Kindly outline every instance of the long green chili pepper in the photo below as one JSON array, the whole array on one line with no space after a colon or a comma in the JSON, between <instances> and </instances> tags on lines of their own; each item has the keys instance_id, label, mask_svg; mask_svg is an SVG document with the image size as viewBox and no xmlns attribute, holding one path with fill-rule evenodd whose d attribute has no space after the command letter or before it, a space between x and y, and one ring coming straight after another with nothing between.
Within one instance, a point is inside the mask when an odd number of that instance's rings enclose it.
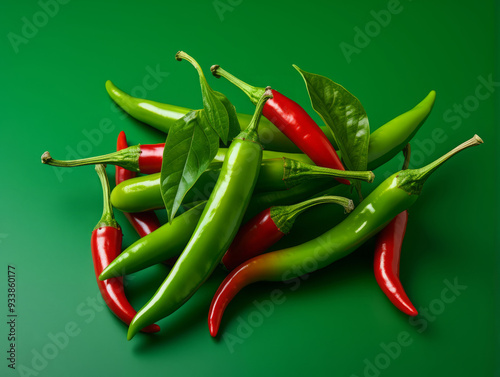
<instances>
[{"instance_id":1,"label":"long green chili pepper","mask_svg":"<svg viewBox=\"0 0 500 377\"><path fill-rule=\"evenodd\" d=\"M254 192L260 192L286 190L307 181L326 181L331 182L333 178L357 179L369 182L373 181L374 176L372 172L366 171L342 171L320 167L287 158L263 160ZM111 201L114 207L125 212L140 212L165 207L161 195L160 184L160 172L152 175L133 178L123 182L115 187L111 195ZM202 200L207 200L216 182L223 163L212 163L200 177L193 187L189 190L184 199L183 203L190 203Z\"/></svg>"},{"instance_id":2,"label":"long green chili pepper","mask_svg":"<svg viewBox=\"0 0 500 377\"><path fill-rule=\"evenodd\" d=\"M172 125L179 119L188 113L191 109L186 108L133 97L116 87L109 79L106 83L106 89L110 97L126 112L132 117L149 125L163 132L168 133ZM266 149L276 150L286 152L300 152L300 149L297 147L267 119L261 119L258 132L260 141ZM237 114L239 123L242 130L246 129L253 116L246 114ZM322 127L328 138L333 142L333 137L326 127Z\"/></svg>"},{"instance_id":3,"label":"long green chili pepper","mask_svg":"<svg viewBox=\"0 0 500 377\"><path fill-rule=\"evenodd\" d=\"M435 101L436 91L431 91L421 102L412 109L402 114L380 127L370 135L368 154L368 169L371 170L376 166L380 166L387 162L400 152L406 146L426 120L432 109ZM387 146L392 146L392 150L386 150Z\"/></svg>"},{"instance_id":4,"label":"long green chili pepper","mask_svg":"<svg viewBox=\"0 0 500 377\"><path fill-rule=\"evenodd\" d=\"M272 252L256 257L244 263L234 270L223 282L214 296L209 313L209 327L212 337L217 334L224 310L233 297L246 285L259 281L285 281L322 268L347 255L356 249L388 224L396 215L410 207L417 199L420 194L426 180L438 167L452 156L468 147L481 144L483 141L476 135L471 139L465 142L437 160L422 168L404 170L394 174L379 185L370 195L366 197L344 221L317 238L303 244L290 248Z\"/></svg>"},{"instance_id":5,"label":"long green chili pepper","mask_svg":"<svg viewBox=\"0 0 500 377\"><path fill-rule=\"evenodd\" d=\"M164 282L148 303L139 311L130 324L127 338L131 339L147 323L168 316L185 303L197 290L210 275L222 258L237 232L257 181L262 159L262 148L257 131L264 104L272 95L270 89L264 93L256 107L254 116L246 129L239 134L231 143L220 174L215 187L206 205L199 222L189 242Z\"/></svg>"}]
</instances>

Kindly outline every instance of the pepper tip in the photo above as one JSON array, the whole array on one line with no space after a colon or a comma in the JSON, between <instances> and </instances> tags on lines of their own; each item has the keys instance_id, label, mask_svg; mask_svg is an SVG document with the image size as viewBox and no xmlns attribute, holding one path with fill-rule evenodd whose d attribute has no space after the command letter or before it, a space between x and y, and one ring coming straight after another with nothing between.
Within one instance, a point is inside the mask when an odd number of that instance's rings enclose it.
<instances>
[{"instance_id":1,"label":"pepper tip","mask_svg":"<svg viewBox=\"0 0 500 377\"><path fill-rule=\"evenodd\" d=\"M134 337L136 332L135 331L134 329L133 331L133 327L129 327L129 329L127 333L127 341L129 341Z\"/></svg>"},{"instance_id":2,"label":"pepper tip","mask_svg":"<svg viewBox=\"0 0 500 377\"><path fill-rule=\"evenodd\" d=\"M218 330L218 325L213 322L209 320L209 331L211 336L215 338L217 336Z\"/></svg>"},{"instance_id":3,"label":"pepper tip","mask_svg":"<svg viewBox=\"0 0 500 377\"><path fill-rule=\"evenodd\" d=\"M178 51L175 56L175 59L178 61L182 61L182 57L179 56L183 53L182 51Z\"/></svg>"},{"instance_id":4,"label":"pepper tip","mask_svg":"<svg viewBox=\"0 0 500 377\"><path fill-rule=\"evenodd\" d=\"M217 70L221 67L218 65L212 65L210 68L210 70L214 77L219 78L220 78L220 76L217 72Z\"/></svg>"},{"instance_id":5,"label":"pepper tip","mask_svg":"<svg viewBox=\"0 0 500 377\"><path fill-rule=\"evenodd\" d=\"M44 164L48 164L52 159L52 158L49 152L47 151L46 151L42 154L41 158L41 162Z\"/></svg>"}]
</instances>

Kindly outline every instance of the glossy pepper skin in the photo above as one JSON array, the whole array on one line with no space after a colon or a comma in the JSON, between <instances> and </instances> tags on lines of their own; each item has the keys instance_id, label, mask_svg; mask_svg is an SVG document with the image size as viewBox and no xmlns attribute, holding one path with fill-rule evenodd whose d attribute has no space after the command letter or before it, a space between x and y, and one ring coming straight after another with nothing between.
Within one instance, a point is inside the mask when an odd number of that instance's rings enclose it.
<instances>
[{"instance_id":1,"label":"glossy pepper skin","mask_svg":"<svg viewBox=\"0 0 500 377\"><path fill-rule=\"evenodd\" d=\"M316 123L300 105L275 90L272 90L273 98L266 103L263 110L263 115L269 120L317 165L334 169L344 170L344 167L332 144L328 139L326 135ZM243 82L216 65L213 65L211 70L215 77L223 77L243 90L254 104L261 96L265 89L251 86ZM350 181L339 178L338 182L349 185Z\"/></svg>"},{"instance_id":2,"label":"glossy pepper skin","mask_svg":"<svg viewBox=\"0 0 500 377\"><path fill-rule=\"evenodd\" d=\"M416 201L426 180L439 166L453 155L470 146L479 145L483 141L476 135L472 138L432 163L422 168L403 170L390 176L365 198L345 220L319 237L301 245L260 255L238 266L221 284L212 301L209 313L209 329L212 336L217 334L223 313L232 298L246 285L259 281L281 281L288 280L325 267L355 250L387 225L395 216L404 211Z\"/></svg>"},{"instance_id":3,"label":"glossy pepper skin","mask_svg":"<svg viewBox=\"0 0 500 377\"><path fill-rule=\"evenodd\" d=\"M132 214L125 212L123 213L137 232L140 237L144 237L160 227L160 223L156 215L152 210L140 213ZM115 166L115 181L117 185L136 176L136 173L123 168L119 166ZM117 143L117 149L118 151L128 147L125 132L121 131L118 136Z\"/></svg>"},{"instance_id":4,"label":"glossy pepper skin","mask_svg":"<svg viewBox=\"0 0 500 377\"><path fill-rule=\"evenodd\" d=\"M304 202L288 206L273 206L261 212L241 227L226 253L222 259L222 264L226 269L230 271L244 262L256 256L261 254L267 250L284 236L290 232L297 217L304 211L316 205L331 203L343 205L346 212L351 212L354 207L352 200L346 198L335 196L323 196L317 198L311 199Z\"/></svg>"},{"instance_id":5,"label":"glossy pepper skin","mask_svg":"<svg viewBox=\"0 0 500 377\"><path fill-rule=\"evenodd\" d=\"M377 241L374 258L374 272L376 280L382 290L394 305L404 313L411 316L416 316L418 313L406 294L399 278L399 265L401 249L406 229L408 218L408 212L405 210L392 219L390 223L383 229L377 237Z\"/></svg>"},{"instance_id":6,"label":"glossy pepper skin","mask_svg":"<svg viewBox=\"0 0 500 377\"><path fill-rule=\"evenodd\" d=\"M113 216L112 208L109 203L109 183L103 165L97 165L96 169L100 178L103 187L104 199L104 206L102 218L92 232L91 241L91 248L95 274L97 278L113 259L120 254L122 241L122 231ZM104 300L112 312L121 320L129 325L136 313L125 296L123 284L123 279L119 277L115 277L104 281L97 280L97 284ZM161 329L155 323L142 328L142 332L157 332Z\"/></svg>"},{"instance_id":7,"label":"glossy pepper skin","mask_svg":"<svg viewBox=\"0 0 500 377\"><path fill-rule=\"evenodd\" d=\"M326 181L331 182L333 178L342 177L349 179L357 179L369 182L373 181L374 176L372 172L366 171L348 171L325 168L286 158L263 160L254 192L286 190L305 182L316 181ZM127 212L140 212L164 207L161 191L160 173L134 178L120 184L112 191L111 200L114 207ZM212 163L200 177L183 199L184 204L207 200L218 178L223 163Z\"/></svg>"},{"instance_id":8,"label":"glossy pepper skin","mask_svg":"<svg viewBox=\"0 0 500 377\"><path fill-rule=\"evenodd\" d=\"M267 90L257 105L254 116L246 130L241 132L232 142L223 164L220 176L203 212L199 222L189 242L166 279L150 301L137 313L130 325L127 337L131 339L139 329L171 314L186 302L197 290L210 275L220 261L236 234L258 178L262 157L262 146L260 145L257 131L263 105L271 95Z\"/></svg>"},{"instance_id":9,"label":"glossy pepper skin","mask_svg":"<svg viewBox=\"0 0 500 377\"><path fill-rule=\"evenodd\" d=\"M171 126L179 119L191 111L191 109L133 97L124 92L115 86L111 81L106 81L106 90L113 101L132 117L153 127L163 132L168 133ZM274 150L284 152L300 152L300 149L296 146L281 132L270 122L266 119L262 119L258 131L260 140L265 149ZM239 123L242 130L246 129L253 116L246 114L237 114ZM324 127L325 133L327 137L333 139L328 130Z\"/></svg>"},{"instance_id":10,"label":"glossy pepper skin","mask_svg":"<svg viewBox=\"0 0 500 377\"><path fill-rule=\"evenodd\" d=\"M398 116L385 124L370 134L370 138L368 150L368 170L374 169L374 166L381 166L387 162L405 147L424 123L429 115L435 103L436 91L431 91L420 103L410 110ZM392 148L387 149L388 145Z\"/></svg>"},{"instance_id":11,"label":"glossy pepper skin","mask_svg":"<svg viewBox=\"0 0 500 377\"><path fill-rule=\"evenodd\" d=\"M168 258L173 258L179 256L182 251L186 246L197 225L203 211L205 204L203 203L174 218L172 222L163 225L151 233L141 238L132 244L113 260L102 272L99 277L100 281L116 276L120 276L133 273L163 261Z\"/></svg>"}]
</instances>

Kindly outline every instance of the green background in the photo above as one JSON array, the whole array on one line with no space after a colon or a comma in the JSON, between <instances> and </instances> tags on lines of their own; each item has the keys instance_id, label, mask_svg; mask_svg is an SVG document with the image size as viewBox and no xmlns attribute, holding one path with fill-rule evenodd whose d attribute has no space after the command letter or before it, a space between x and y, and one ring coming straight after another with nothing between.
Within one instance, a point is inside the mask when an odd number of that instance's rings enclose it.
<instances>
[{"instance_id":1,"label":"green background","mask_svg":"<svg viewBox=\"0 0 500 377\"><path fill-rule=\"evenodd\" d=\"M17 267L17 367L24 365L39 376L136 375L147 373L173 376L260 375L377 376L377 371L367 365L382 365L380 376L422 375L499 376L498 359L498 279L497 216L498 206L497 121L498 86L490 98L473 101L481 77L499 81L495 1L403 1L386 26L373 25L374 14L388 8L392 1L310 2L232 0L175 2L91 1L72 0L44 19L39 2L23 0L4 4L0 13L2 106L1 129L3 172L1 191L1 290L7 291L7 264ZM255 301L269 300L272 289L282 289L285 300L237 343L230 347L224 338L211 339L206 322L209 302L224 274L220 271L180 310L160 324L163 332L151 337L140 335L127 343L125 327L98 303L93 309L89 300L98 299L89 246L90 235L101 214L101 190L93 167L74 168L58 176L53 168L40 164L40 155L48 149L55 158L66 158L68 148L92 155L113 151L118 131L125 130L131 144L163 141L165 136L117 112L103 86L109 78L125 91L145 94L146 98L193 108L201 107L198 79L191 65L174 61L175 52L182 49L197 59L204 68L217 63L254 85L271 85L312 111L302 80L291 64L327 76L346 87L361 100L369 116L372 130L418 103L432 88L438 92L435 108L413 143L413 167L430 162L477 132L486 143L454 158L429 180L418 203L411 210L401 265L401 279L416 308L430 307L431 317L413 324L388 301L375 282L372 270L372 244L302 281L298 290L292 291L290 284L264 283L251 286L238 295L224 316L221 333L237 336L242 322L255 319ZM160 265L128 278L127 290L135 307L142 306L169 270ZM252 113L253 107L241 92L226 82L207 77L214 88L224 92L241 112ZM357 28L371 32L370 40L347 60L340 47L341 42L353 45ZM1 375L24 375L7 368L6 316L0 332ZM41 25L14 49L9 32L22 36L25 18ZM448 304L441 301L442 290L455 279L466 288ZM64 331L68 323L78 334L55 350L50 336ZM448 110L465 102L476 108L451 121L445 119ZM169 74L141 91L148 69L156 69ZM123 228L125 247L137 237L120 212L117 217ZM378 180L401 167L399 158L375 171ZM388 352L382 347L407 334L412 344ZM44 364L33 355L46 351L53 357ZM7 314L6 292L0 295L0 312ZM107 133L96 136L100 124L112 121ZM434 128L442 128L444 136L435 141ZM86 143L88 131L96 137L94 144Z\"/></svg>"}]
</instances>

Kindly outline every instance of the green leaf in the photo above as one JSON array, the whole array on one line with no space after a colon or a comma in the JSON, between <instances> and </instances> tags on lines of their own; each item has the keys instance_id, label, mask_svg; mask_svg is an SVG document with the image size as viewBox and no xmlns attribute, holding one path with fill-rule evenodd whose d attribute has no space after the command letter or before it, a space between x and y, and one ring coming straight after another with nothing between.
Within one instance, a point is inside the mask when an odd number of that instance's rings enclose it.
<instances>
[{"instance_id":1,"label":"green leaf","mask_svg":"<svg viewBox=\"0 0 500 377\"><path fill-rule=\"evenodd\" d=\"M186 194L206 169L217 154L219 143L219 138L217 134L210 125L204 110L196 110L190 112L176 122L170 131L167 137L163 155L163 159L161 171L161 193L168 215L169 221L172 221L180 206Z\"/></svg>"},{"instance_id":2,"label":"green leaf","mask_svg":"<svg viewBox=\"0 0 500 377\"><path fill-rule=\"evenodd\" d=\"M227 145L229 129L229 117L226 108L214 91L210 88L203 75L200 75L200 81L203 99L203 105L207 119L210 125L224 143Z\"/></svg>"},{"instance_id":3,"label":"green leaf","mask_svg":"<svg viewBox=\"0 0 500 377\"><path fill-rule=\"evenodd\" d=\"M341 152L342 158L348 170L367 170L367 165L368 147L370 134L368 117L360 101L342 86L323 76L306 72L294 65L294 67L302 76L305 82L311 101L312 107L320 116L332 132L335 141Z\"/></svg>"},{"instance_id":4,"label":"green leaf","mask_svg":"<svg viewBox=\"0 0 500 377\"><path fill-rule=\"evenodd\" d=\"M237 113L235 107L224 94L220 93L221 92L214 91L214 93L219 99L225 107L228 114L229 124L228 136L227 140L230 141L236 137L241 131L241 128L238 119Z\"/></svg>"},{"instance_id":5,"label":"green leaf","mask_svg":"<svg viewBox=\"0 0 500 377\"><path fill-rule=\"evenodd\" d=\"M206 116L210 125L219 136L225 145L228 143L228 137L234 134L236 114L234 107L227 98L222 93L214 91L209 85L201 68L194 58L181 51L176 54L176 58L179 60L185 59L193 65L198 72L199 76L204 108ZM237 123L238 131L239 133L239 123Z\"/></svg>"}]
</instances>

